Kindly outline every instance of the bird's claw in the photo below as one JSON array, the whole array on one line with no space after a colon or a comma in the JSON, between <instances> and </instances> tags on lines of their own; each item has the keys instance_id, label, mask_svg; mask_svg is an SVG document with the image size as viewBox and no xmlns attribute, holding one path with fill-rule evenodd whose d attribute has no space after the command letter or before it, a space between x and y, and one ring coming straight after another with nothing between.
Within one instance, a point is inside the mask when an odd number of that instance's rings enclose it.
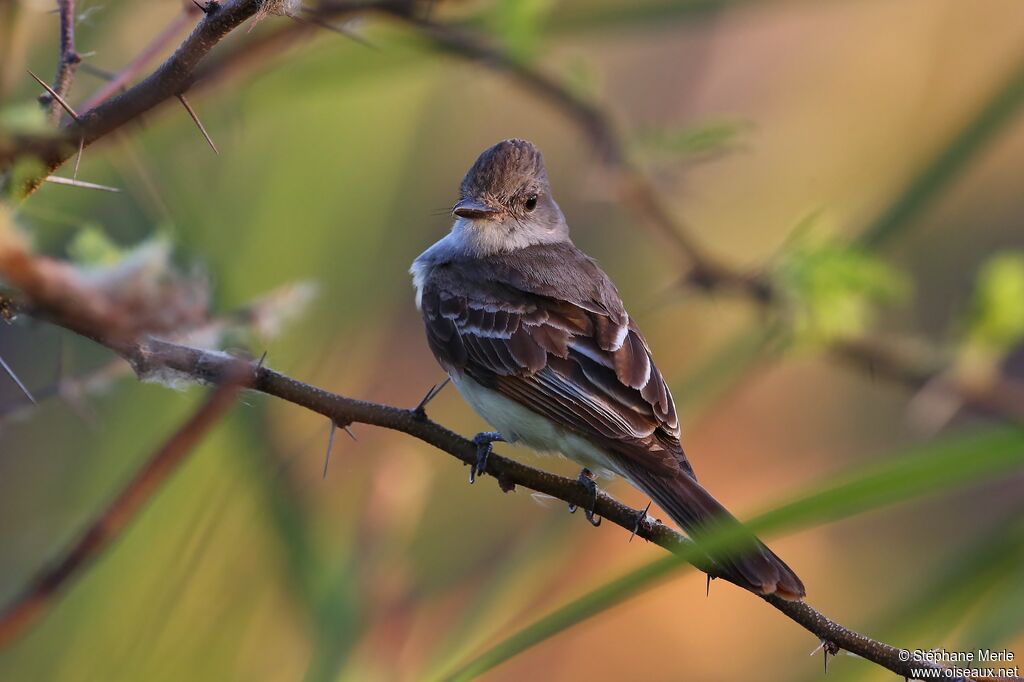
<instances>
[{"instance_id":1,"label":"bird's claw","mask_svg":"<svg viewBox=\"0 0 1024 682\"><path fill-rule=\"evenodd\" d=\"M476 446L476 460L471 466L469 477L470 484L474 483L477 476L485 473L489 456L493 448L492 446L493 442L504 442L505 440L501 433L497 432L480 432L471 440Z\"/></svg>"},{"instance_id":2,"label":"bird's claw","mask_svg":"<svg viewBox=\"0 0 1024 682\"><path fill-rule=\"evenodd\" d=\"M583 485L585 489L591 497L591 501L588 507L584 509L585 517L594 527L599 526L602 521L601 517L596 517L595 510L597 499L597 487L594 479L594 475L589 469L583 468L578 477L578 481ZM569 513L575 513L578 505L569 504Z\"/></svg>"}]
</instances>

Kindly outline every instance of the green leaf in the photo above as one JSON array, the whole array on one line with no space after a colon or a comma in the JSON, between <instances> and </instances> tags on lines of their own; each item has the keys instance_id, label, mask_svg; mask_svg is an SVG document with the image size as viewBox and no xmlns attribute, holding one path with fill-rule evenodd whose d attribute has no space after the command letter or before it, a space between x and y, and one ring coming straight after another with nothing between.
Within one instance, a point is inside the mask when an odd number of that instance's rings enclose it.
<instances>
[{"instance_id":1,"label":"green leaf","mask_svg":"<svg viewBox=\"0 0 1024 682\"><path fill-rule=\"evenodd\" d=\"M109 266L117 264L124 257L124 251L110 239L99 224L89 222L78 230L67 246L66 250L69 258L75 263L85 266Z\"/></svg>"},{"instance_id":2,"label":"green leaf","mask_svg":"<svg viewBox=\"0 0 1024 682\"><path fill-rule=\"evenodd\" d=\"M565 87L571 91L578 99L589 100L596 98L601 91L602 87L601 75L587 59L580 55L571 59L566 69L565 80Z\"/></svg>"},{"instance_id":3,"label":"green leaf","mask_svg":"<svg viewBox=\"0 0 1024 682\"><path fill-rule=\"evenodd\" d=\"M1024 339L1024 252L1008 252L995 255L984 264L980 270L967 318L966 343L984 352L1000 355L1010 350Z\"/></svg>"},{"instance_id":4,"label":"green leaf","mask_svg":"<svg viewBox=\"0 0 1024 682\"><path fill-rule=\"evenodd\" d=\"M13 103L0 109L0 138L12 133L17 134L44 133L51 132L44 110L36 100Z\"/></svg>"},{"instance_id":5,"label":"green leaf","mask_svg":"<svg viewBox=\"0 0 1024 682\"><path fill-rule=\"evenodd\" d=\"M834 240L814 236L807 230L793 239L776 268L773 279L789 302L788 310L791 315L791 330L797 343L823 344L836 339L862 334L873 323L879 306L905 300L910 288L907 278L870 253L858 247L841 244Z\"/></svg>"},{"instance_id":6,"label":"green leaf","mask_svg":"<svg viewBox=\"0 0 1024 682\"><path fill-rule=\"evenodd\" d=\"M943 489L962 486L1024 465L1024 429L1007 427L929 444L900 455L883 458L880 464L814 490L758 516L748 524L750 529L763 536L770 532L814 526ZM696 553L692 548L680 553L664 557L622 576L571 602L493 646L445 678L449 680L469 680L545 640L648 589L687 566ZM735 542L735 534L720 532L706 538L705 547L712 552L722 551Z\"/></svg>"},{"instance_id":7,"label":"green leaf","mask_svg":"<svg viewBox=\"0 0 1024 682\"><path fill-rule=\"evenodd\" d=\"M709 121L681 129L671 129L649 130L639 136L636 143L639 151L647 155L668 155L690 157L705 156L733 149L740 145L744 136L752 130L753 126L749 121L726 121Z\"/></svg>"},{"instance_id":8,"label":"green leaf","mask_svg":"<svg viewBox=\"0 0 1024 682\"><path fill-rule=\"evenodd\" d=\"M544 25L554 5L553 0L500 0L486 18L486 22L491 32L498 37L511 57L522 62L531 61L536 55L540 47Z\"/></svg>"},{"instance_id":9,"label":"green leaf","mask_svg":"<svg viewBox=\"0 0 1024 682\"><path fill-rule=\"evenodd\" d=\"M885 211L865 231L858 240L859 244L868 249L877 249L913 222L970 163L996 136L1014 122L1024 102L1024 60L1015 65L1006 82L998 88L992 98L983 105L978 112L923 169Z\"/></svg>"}]
</instances>

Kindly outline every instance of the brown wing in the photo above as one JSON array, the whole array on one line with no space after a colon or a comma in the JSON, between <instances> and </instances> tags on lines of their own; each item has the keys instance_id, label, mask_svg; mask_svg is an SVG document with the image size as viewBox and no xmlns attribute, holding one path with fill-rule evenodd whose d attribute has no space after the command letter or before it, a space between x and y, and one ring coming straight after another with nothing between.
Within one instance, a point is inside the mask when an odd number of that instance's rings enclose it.
<instances>
[{"instance_id":1,"label":"brown wing","mask_svg":"<svg viewBox=\"0 0 1024 682\"><path fill-rule=\"evenodd\" d=\"M456 370L591 441L607 451L620 454L654 473L670 476L682 470L693 475L680 446L678 421L672 397L642 335L621 309L612 311L598 296L574 302L519 289L507 283L460 271L458 264L439 265L424 284L421 305L430 347L445 369Z\"/></svg>"}]
</instances>

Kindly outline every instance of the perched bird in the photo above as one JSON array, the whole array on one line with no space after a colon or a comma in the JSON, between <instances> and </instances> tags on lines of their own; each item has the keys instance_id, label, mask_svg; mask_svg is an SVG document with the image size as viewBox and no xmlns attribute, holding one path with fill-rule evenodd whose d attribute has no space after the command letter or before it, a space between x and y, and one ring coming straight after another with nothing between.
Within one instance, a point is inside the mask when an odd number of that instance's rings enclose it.
<instances>
[{"instance_id":1,"label":"perched bird","mask_svg":"<svg viewBox=\"0 0 1024 682\"><path fill-rule=\"evenodd\" d=\"M496 431L477 435L478 461L471 474L482 473L493 440L520 443L542 452L559 452L590 469L613 471L647 494L697 542L714 527L728 526L744 539L741 550L710 556L725 578L754 592L800 600L806 592L797 574L747 530L699 484L680 444L680 429L672 397L644 339L608 276L570 240L567 222L553 198L540 151L528 141L512 138L484 150L462 180L451 232L420 255L410 267L429 346L463 397ZM580 476L596 494L592 477Z\"/></svg>"}]
</instances>

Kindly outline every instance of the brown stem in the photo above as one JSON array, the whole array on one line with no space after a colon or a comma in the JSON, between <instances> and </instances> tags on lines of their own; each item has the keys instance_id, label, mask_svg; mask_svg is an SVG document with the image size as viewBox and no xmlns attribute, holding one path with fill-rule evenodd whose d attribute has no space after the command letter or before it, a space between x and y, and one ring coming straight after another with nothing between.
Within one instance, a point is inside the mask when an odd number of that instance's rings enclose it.
<instances>
[{"instance_id":1,"label":"brown stem","mask_svg":"<svg viewBox=\"0 0 1024 682\"><path fill-rule=\"evenodd\" d=\"M734 270L710 255L693 235L690 228L673 215L648 177L630 161L625 146L614 124L606 111L581 97L557 80L490 45L475 34L453 26L436 23L424 18L408 3L390 3L380 7L386 14L407 24L444 51L505 74L522 88L563 113L585 135L600 161L609 171L622 199L652 227L658 237L689 262L690 279L707 288L736 289L760 298L769 295L767 284L758 277ZM321 6L321 13L333 13L334 5L329 2Z\"/></svg>"},{"instance_id":2,"label":"brown stem","mask_svg":"<svg viewBox=\"0 0 1024 682\"><path fill-rule=\"evenodd\" d=\"M60 28L60 43L57 68L55 77L51 87L58 96L66 98L69 92L81 58L75 48L75 0L58 0L58 4ZM55 97L49 94L40 96L40 102L46 109L50 120L53 125L59 125L61 117L61 112Z\"/></svg>"},{"instance_id":3,"label":"brown stem","mask_svg":"<svg viewBox=\"0 0 1024 682\"><path fill-rule=\"evenodd\" d=\"M208 11L193 31L169 58L144 80L123 93L112 98L81 114L81 123L73 130L64 128L58 137L28 138L16 136L7 148L0 147L0 168L9 165L21 154L28 153L38 156L46 171L35 174L18 190L22 196L29 194L54 170L74 154L83 139L86 146L150 110L162 102L188 89L197 66L221 39L262 8L262 0L229 0Z\"/></svg>"},{"instance_id":4,"label":"brown stem","mask_svg":"<svg viewBox=\"0 0 1024 682\"><path fill-rule=\"evenodd\" d=\"M194 19L200 11L192 5L186 5L180 14L169 24L130 62L122 69L108 79L106 83L95 92L81 107L85 112L91 110L123 89L151 61L159 54L168 48L181 33Z\"/></svg>"},{"instance_id":5,"label":"brown stem","mask_svg":"<svg viewBox=\"0 0 1024 682\"><path fill-rule=\"evenodd\" d=\"M105 300L82 300L102 298L103 294L93 289L80 290L58 269L14 244L0 250L0 275L20 289L19 308L96 341L125 358L141 378L170 376L204 383L253 389L319 413L341 427L357 422L403 432L450 454L466 464L476 463L476 444L428 419L422 408L404 409L358 400L330 392L268 369L263 363L156 339L140 339L137 327L122 318L130 313ZM897 649L864 636L834 622L806 604L768 598L768 602L830 646L846 649L900 674L910 675L910 663L899 661ZM563 477L493 454L487 459L485 472L497 479L500 489L506 492L518 485L541 492L571 504L586 507L591 504L590 492L577 480ZM598 492L594 511L609 521L673 552L685 546L686 541L676 530L646 517L637 528L640 512L625 505L603 492ZM62 576L66 571L62 568L47 570L46 579L37 580L11 610L13 620L19 623L35 615L48 600L37 601L31 595L52 593L53 576ZM693 565L713 576L716 570L698 558ZM80 565L80 559L60 560L57 567ZM92 542L86 556L91 557L104 544ZM60 278L54 283L52 273Z\"/></svg>"},{"instance_id":6,"label":"brown stem","mask_svg":"<svg viewBox=\"0 0 1024 682\"><path fill-rule=\"evenodd\" d=\"M362 423L405 433L451 455L468 465L476 462L476 446L469 440L432 421L417 409L406 409L359 400L330 392L279 373L257 363L225 354L157 340L116 349L126 357L141 377L172 371L179 376L204 383L220 383L234 376L241 386L273 396L323 415L338 425ZM820 639L872 661L900 675L910 675L911 667L920 668L928 665L900 661L899 649L860 634L828 618L804 602L791 602L775 597L763 597L767 602ZM521 486L578 506L588 506L591 501L588 491L576 480L534 468L493 453L487 460L485 471L496 479L502 491ZM687 546L688 541L674 529L649 517L636 528L636 521L641 511L623 504L603 491L599 491L595 508L597 514L624 529L671 551ZM713 567L698 560L694 566L714 577L720 577Z\"/></svg>"}]
</instances>

